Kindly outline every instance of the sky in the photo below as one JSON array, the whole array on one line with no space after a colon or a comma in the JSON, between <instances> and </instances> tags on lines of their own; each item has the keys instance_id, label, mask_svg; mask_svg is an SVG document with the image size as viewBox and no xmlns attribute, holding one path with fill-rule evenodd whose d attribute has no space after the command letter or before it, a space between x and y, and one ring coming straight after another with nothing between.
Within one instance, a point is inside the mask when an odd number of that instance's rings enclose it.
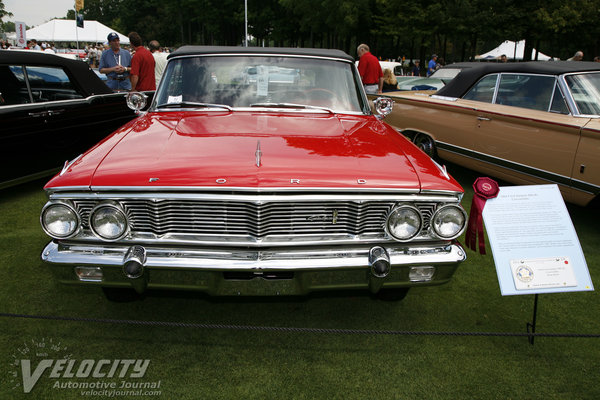
<instances>
[{"instance_id":1,"label":"sky","mask_svg":"<svg viewBox=\"0 0 600 400\"><path fill-rule=\"evenodd\" d=\"M4 17L2 21L23 22L28 26L33 27L42 24L56 17L60 18L65 17L69 9L74 9L75 0L2 0L6 11L13 13L13 17Z\"/></svg>"}]
</instances>

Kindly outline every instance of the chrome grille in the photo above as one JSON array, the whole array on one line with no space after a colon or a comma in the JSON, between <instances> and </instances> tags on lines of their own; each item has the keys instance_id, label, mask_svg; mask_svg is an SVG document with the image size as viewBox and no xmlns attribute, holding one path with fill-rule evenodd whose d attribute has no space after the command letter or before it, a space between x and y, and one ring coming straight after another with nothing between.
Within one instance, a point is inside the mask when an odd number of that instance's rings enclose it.
<instances>
[{"instance_id":1,"label":"chrome grille","mask_svg":"<svg viewBox=\"0 0 600 400\"><path fill-rule=\"evenodd\" d=\"M125 199L120 201L129 216L132 231L150 233L160 236L168 234L222 235L249 236L257 238L291 235L357 235L382 234L388 213L395 203L394 201L305 201L301 202L275 201L260 203L241 201L205 201L181 199L176 200L164 199ZM74 202L84 222L84 228L88 228L89 213L98 202L91 200L76 200ZM427 232L431 217L436 208L436 203L416 203L423 216L424 223L423 232Z\"/></svg>"}]
</instances>

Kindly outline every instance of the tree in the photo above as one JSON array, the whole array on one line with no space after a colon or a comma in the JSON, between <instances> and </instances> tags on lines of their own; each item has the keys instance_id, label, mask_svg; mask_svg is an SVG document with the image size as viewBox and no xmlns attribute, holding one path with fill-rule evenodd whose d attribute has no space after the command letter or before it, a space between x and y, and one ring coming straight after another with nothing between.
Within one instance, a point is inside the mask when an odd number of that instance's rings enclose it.
<instances>
[{"instance_id":1,"label":"tree","mask_svg":"<svg viewBox=\"0 0 600 400\"><path fill-rule=\"evenodd\" d=\"M0 0L0 23L4 22L2 21L5 16L11 17L14 15L6 10L2 0Z\"/></svg>"}]
</instances>

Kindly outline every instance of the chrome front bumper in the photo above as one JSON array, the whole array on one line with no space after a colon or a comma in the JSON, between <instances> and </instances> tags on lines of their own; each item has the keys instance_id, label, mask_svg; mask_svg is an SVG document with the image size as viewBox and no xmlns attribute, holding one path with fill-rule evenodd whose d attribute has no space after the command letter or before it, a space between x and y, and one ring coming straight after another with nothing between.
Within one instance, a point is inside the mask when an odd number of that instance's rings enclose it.
<instances>
[{"instance_id":1,"label":"chrome front bumper","mask_svg":"<svg viewBox=\"0 0 600 400\"><path fill-rule=\"evenodd\" d=\"M373 273L369 257L370 252L375 246L364 245L331 247L256 249L207 249L186 247L172 248L132 246L109 244L84 244L52 241L43 250L41 258L52 265L60 280L66 283L88 283L106 286L132 286L140 291L150 288L181 289L196 289L215 295L264 294L304 294L314 290L329 289L355 289L368 288L375 293L382 287L409 287L417 285L438 284L447 282L461 262L466 259L466 253L458 243L420 244L383 244L389 260L389 274ZM418 266L435 267L435 274L427 281L410 280L410 269ZM103 272L100 279L83 279L74 272L75 268L97 267ZM135 258L142 268L140 275L124 272L125 266L131 259L131 253L141 253L143 248L143 257ZM294 278L284 279L279 282L264 282L265 273L287 273ZM260 279L239 280L226 278L225 273L240 272Z\"/></svg>"}]
</instances>

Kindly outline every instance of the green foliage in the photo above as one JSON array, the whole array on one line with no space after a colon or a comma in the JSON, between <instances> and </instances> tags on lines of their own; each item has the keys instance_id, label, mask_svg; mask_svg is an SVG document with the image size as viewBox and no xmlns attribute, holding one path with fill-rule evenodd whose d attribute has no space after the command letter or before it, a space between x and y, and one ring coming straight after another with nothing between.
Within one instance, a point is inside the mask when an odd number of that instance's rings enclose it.
<instances>
[{"instance_id":1,"label":"green foliage","mask_svg":"<svg viewBox=\"0 0 600 400\"><path fill-rule=\"evenodd\" d=\"M577 50L583 50L588 61L600 53L600 29L596 21L600 4L600 0L575 0L568 2L559 0L443 0L432 2L409 2L402 0L248 0L248 30L253 39L250 44L256 46L289 46L338 48L354 54L359 43L368 43L374 54L384 59L403 56L425 60L433 53L437 53L448 62L467 60L496 46L505 40L526 40L529 48L535 47L544 53L564 59L571 56ZM86 20L97 20L125 34L136 30L146 42L155 39L170 47L188 44L217 45L241 45L244 40L244 0L86 0L82 12ZM7 15L0 0L0 21ZM72 9L66 18L75 18Z\"/></svg>"},{"instance_id":2,"label":"green foliage","mask_svg":"<svg viewBox=\"0 0 600 400\"><path fill-rule=\"evenodd\" d=\"M2 24L3 20L3 18L7 16L10 17L13 15L13 14L9 12L5 9L5 5L4 5L2 0L0 0L0 24Z\"/></svg>"}]
</instances>

